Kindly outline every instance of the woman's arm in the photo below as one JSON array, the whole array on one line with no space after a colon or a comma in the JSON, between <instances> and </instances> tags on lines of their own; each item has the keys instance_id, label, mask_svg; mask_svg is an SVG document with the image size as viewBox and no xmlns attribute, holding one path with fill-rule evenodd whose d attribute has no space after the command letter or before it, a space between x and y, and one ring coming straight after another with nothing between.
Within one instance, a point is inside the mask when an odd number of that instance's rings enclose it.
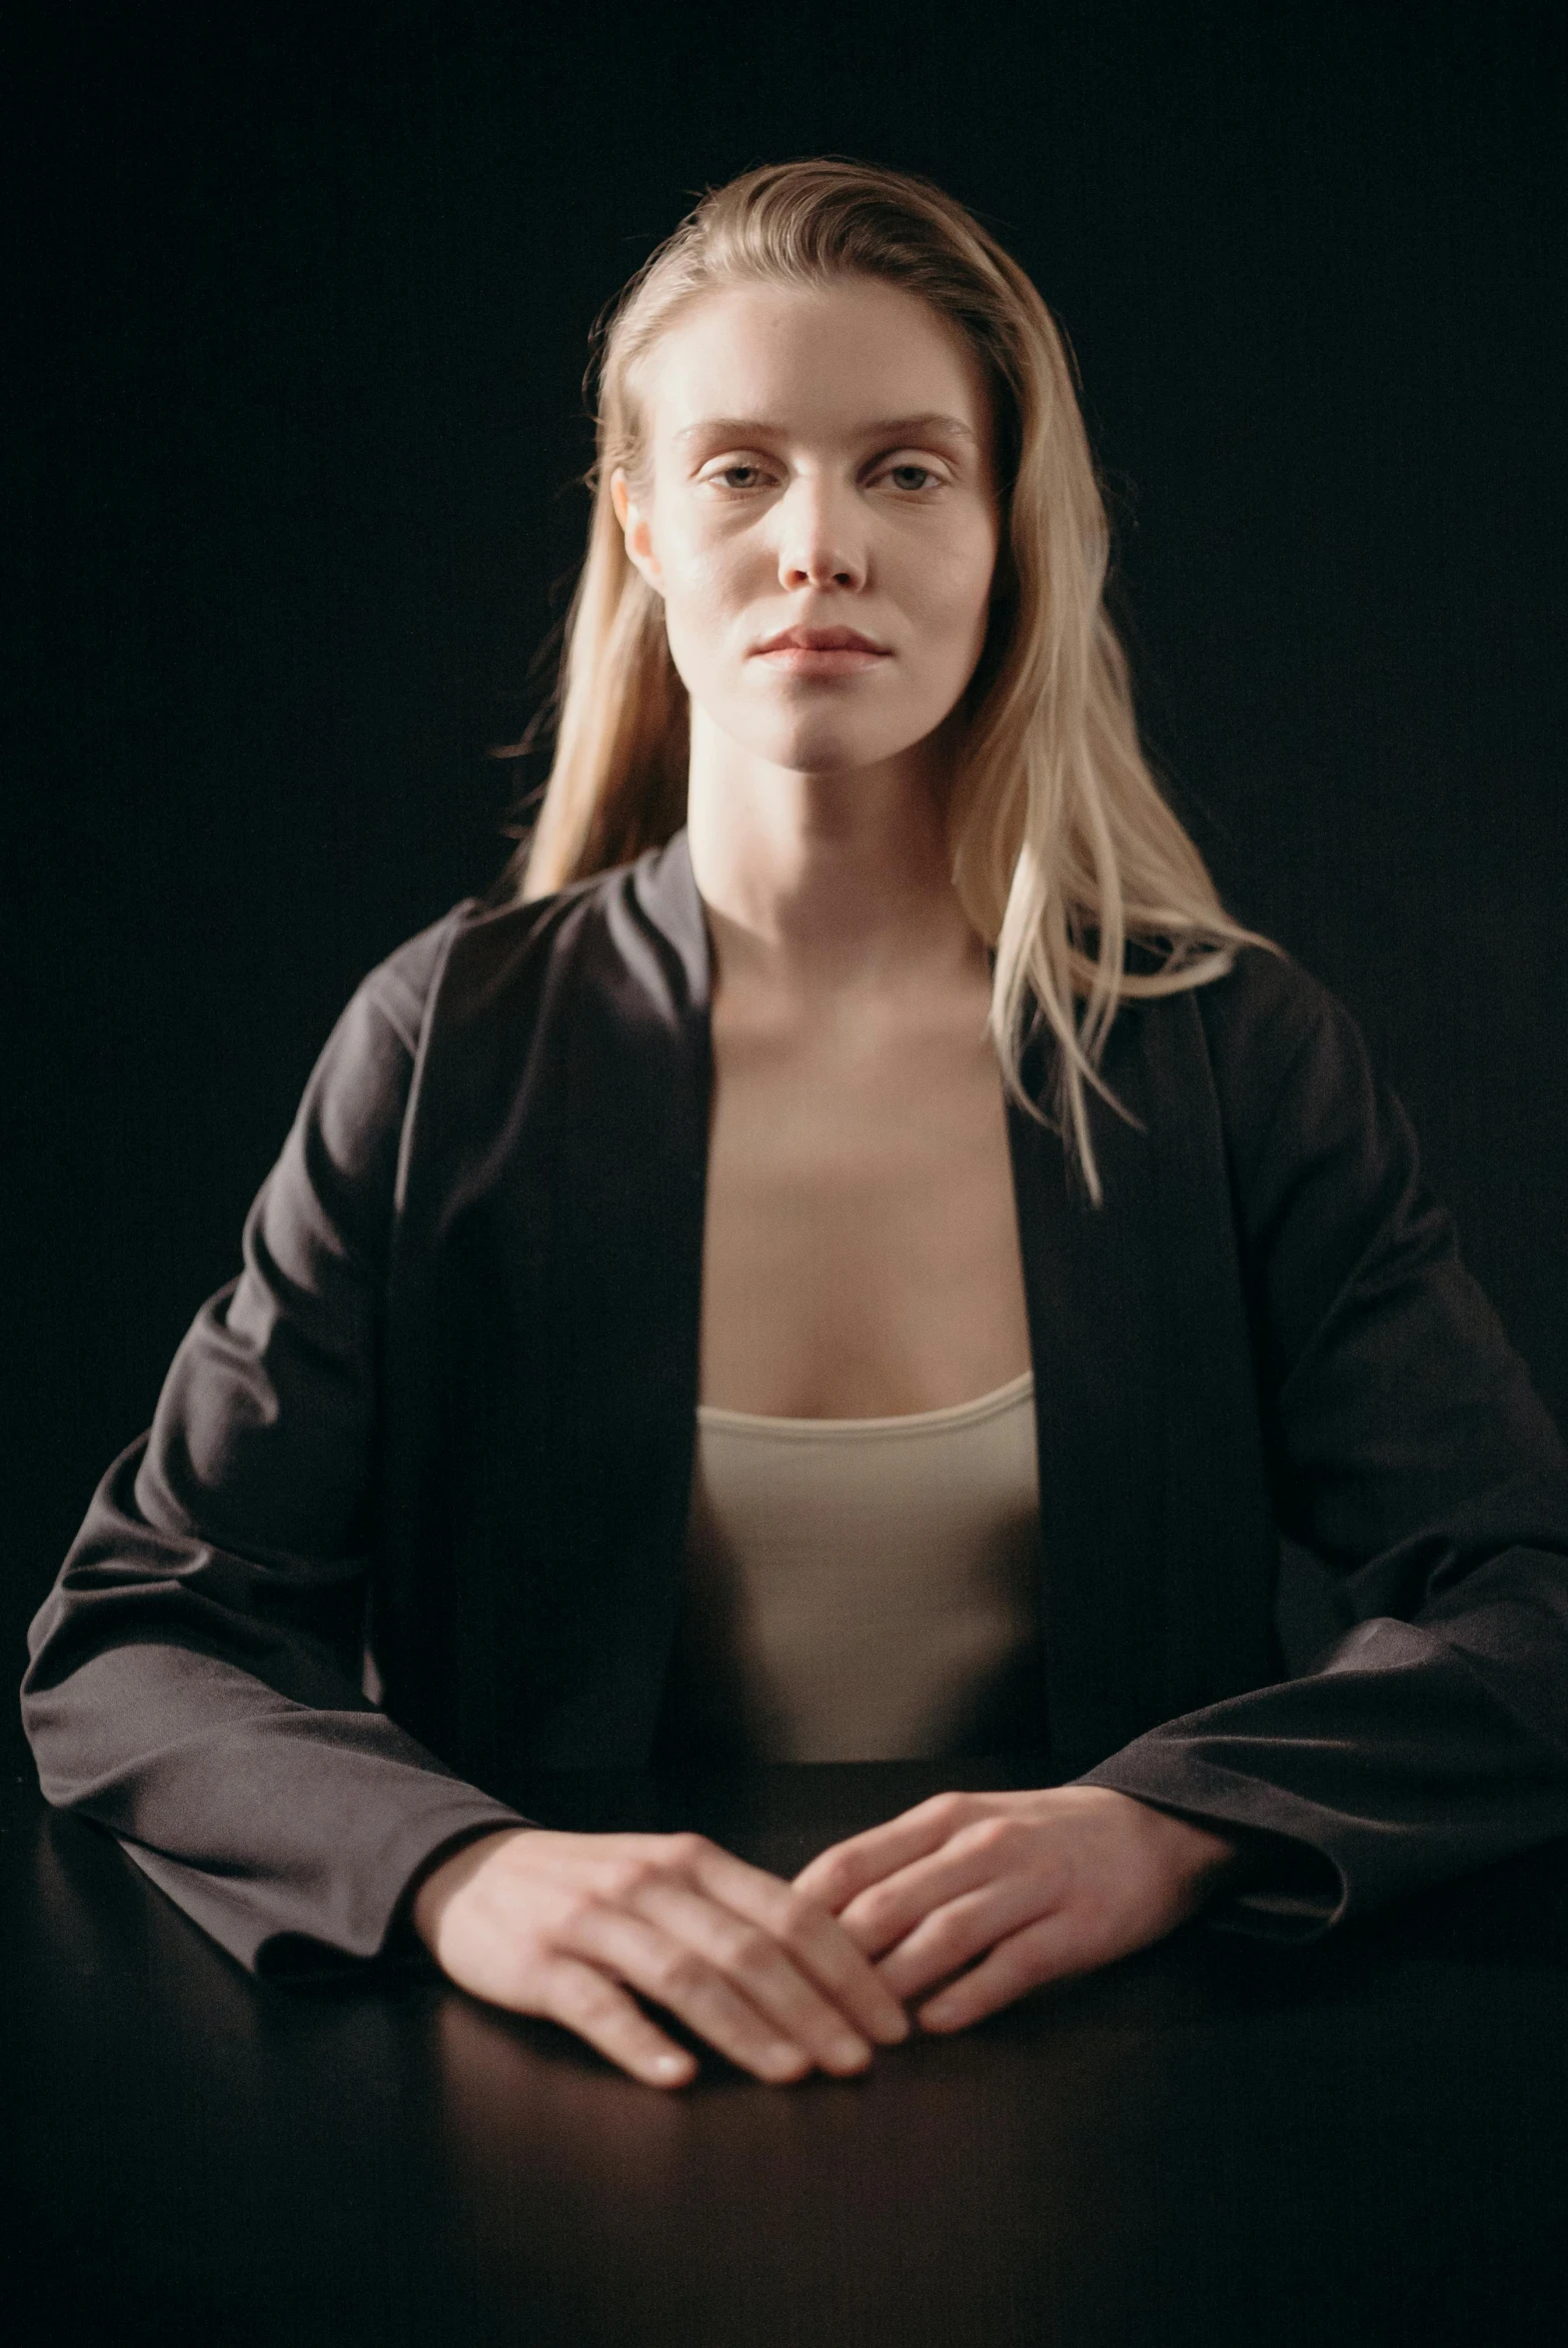
<instances>
[{"instance_id":1,"label":"woman's arm","mask_svg":"<svg viewBox=\"0 0 1568 2348\"><path fill-rule=\"evenodd\" d=\"M380 1953L403 1914L452 1978L493 2001L562 2022L651 2084L681 2086L697 2066L633 1998L641 1990L760 2078L857 2070L908 2024L849 1936L816 1902L697 1837L546 1832L459 1777L372 1703L361 1687L365 1595L371 1565L383 1304L401 1138L424 1012L450 926L407 946L361 988L325 1048L282 1156L246 1220L243 1274L201 1310L167 1377L152 1430L111 1467L33 1632L23 1708L47 1797L113 1828L142 1868L228 1951L252 1968L279 1961L293 1944L365 1959Z\"/></svg>"},{"instance_id":2,"label":"woman's arm","mask_svg":"<svg viewBox=\"0 0 1568 2348\"><path fill-rule=\"evenodd\" d=\"M202 1308L170 1367L152 1429L109 1468L33 1633L22 1707L47 1797L115 1829L147 1873L244 1964L257 1965L295 1934L353 1956L376 1954L408 1878L441 1846L518 1816L455 1775L371 1703L360 1687L383 1292L401 1132L424 1009L452 924L415 939L365 982L341 1018L311 1078L288 1142L246 1220L242 1275Z\"/></svg>"},{"instance_id":3,"label":"woman's arm","mask_svg":"<svg viewBox=\"0 0 1568 2348\"><path fill-rule=\"evenodd\" d=\"M1451 1220L1426 1191L1408 1119L1373 1072L1356 1026L1330 995L1286 964L1199 992L1226 1137L1275 1506L1281 1532L1313 1552L1334 1576L1344 1632L1309 1672L1161 1725L1087 1773L1086 1779L1209 1824L1283 1839L1232 1920L1301 1934L1568 1831L1568 1455L1490 1304L1460 1261Z\"/></svg>"},{"instance_id":4,"label":"woman's arm","mask_svg":"<svg viewBox=\"0 0 1568 2348\"><path fill-rule=\"evenodd\" d=\"M1568 1831L1568 1458L1488 1302L1459 1262L1451 1221L1424 1190L1408 1120L1372 1074L1360 1037L1341 1007L1295 969L1257 962L1240 980L1200 992L1225 1134L1279 1526L1335 1573L1345 1629L1310 1671L1177 1718L1139 1737L1069 1786L1032 1793L947 1795L819 1855L795 1882L832 1909L927 2028L959 2028L1042 1981L1089 1968L1155 1938L1211 1900L1221 1922L1271 1935L1312 1938L1340 1919Z\"/></svg>"}]
</instances>

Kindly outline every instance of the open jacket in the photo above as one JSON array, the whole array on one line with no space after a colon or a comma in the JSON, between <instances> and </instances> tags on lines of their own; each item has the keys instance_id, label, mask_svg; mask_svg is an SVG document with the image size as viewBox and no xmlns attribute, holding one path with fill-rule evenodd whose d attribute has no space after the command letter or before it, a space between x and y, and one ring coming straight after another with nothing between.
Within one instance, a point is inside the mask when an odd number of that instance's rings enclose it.
<instances>
[{"instance_id":1,"label":"open jacket","mask_svg":"<svg viewBox=\"0 0 1568 2348\"><path fill-rule=\"evenodd\" d=\"M462 905L369 976L336 1027L245 1229L243 1273L203 1307L171 1366L151 1431L111 1465L33 1633L23 1707L46 1795L114 1828L153 1879L243 1962L257 1964L298 1934L353 1956L378 1953L410 1879L445 1844L518 1817L507 1796L531 1768L644 1764L652 1748L676 1623L695 1430L711 1062L709 942L684 834L632 866L528 906ZM1042 1562L1038 1743L1054 1779L1081 1775L1210 1823L1277 1835L1331 1886L1311 1928L1568 1830L1568 1457L1418 1174L1413 1137L1340 1006L1285 958L1250 949L1216 982L1119 1012L1103 1074L1129 1118L1092 1104L1104 1204L1089 1204L1053 1130L1009 1104L1008 1128L1035 1382ZM1342 1633L1310 1670L1287 1678L1274 1621L1281 1536L1312 1551L1335 1576ZM1050 1099L1047 1045L1025 1057L1031 1097Z\"/></svg>"}]
</instances>

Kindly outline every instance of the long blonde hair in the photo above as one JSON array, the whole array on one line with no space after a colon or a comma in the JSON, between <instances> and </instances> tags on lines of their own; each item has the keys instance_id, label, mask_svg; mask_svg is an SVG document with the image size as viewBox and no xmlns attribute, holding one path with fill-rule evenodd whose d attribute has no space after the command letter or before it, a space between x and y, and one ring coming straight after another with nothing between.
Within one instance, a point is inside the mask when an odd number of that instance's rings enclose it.
<instances>
[{"instance_id":1,"label":"long blonde hair","mask_svg":"<svg viewBox=\"0 0 1568 2348\"><path fill-rule=\"evenodd\" d=\"M571 609L558 691L555 758L536 824L513 869L521 896L535 899L664 844L685 822L689 704L668 650L662 602L629 560L609 491L618 467L636 482L647 459L639 364L689 303L712 289L761 282L813 286L859 275L881 279L922 299L958 326L981 363L994 403L1003 527L986 646L970 687L947 828L953 884L969 921L995 955L989 1025L1007 1093L1031 1110L1019 1061L1039 1018L1058 1043L1056 1114L1092 1198L1101 1195L1088 1125L1086 1086L1110 1100L1097 1065L1119 1002L1194 987L1225 972L1235 946L1261 942L1228 918L1197 850L1159 793L1139 747L1124 655L1103 607L1109 532L1061 335L1027 274L956 201L918 177L828 157L756 169L709 193L629 283L604 332L599 370L598 445L589 551ZM1130 942L1154 949L1127 966Z\"/></svg>"}]
</instances>

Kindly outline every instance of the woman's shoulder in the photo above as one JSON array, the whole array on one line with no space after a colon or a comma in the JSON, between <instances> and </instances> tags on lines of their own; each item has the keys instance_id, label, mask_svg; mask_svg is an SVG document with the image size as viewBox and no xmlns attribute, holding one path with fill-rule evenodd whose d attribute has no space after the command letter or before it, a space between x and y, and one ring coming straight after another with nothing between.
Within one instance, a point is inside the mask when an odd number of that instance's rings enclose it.
<instances>
[{"instance_id":1,"label":"woman's shoulder","mask_svg":"<svg viewBox=\"0 0 1568 2348\"><path fill-rule=\"evenodd\" d=\"M1212 1055L1241 1079L1267 1083L1270 1070L1280 1074L1293 1057L1331 1039L1336 1031L1354 1032L1350 1016L1331 990L1281 947L1263 943L1236 948L1222 974L1191 991Z\"/></svg>"},{"instance_id":2,"label":"woman's shoulder","mask_svg":"<svg viewBox=\"0 0 1568 2348\"><path fill-rule=\"evenodd\" d=\"M561 957L584 935L602 940L614 929L616 909L634 883L635 867L608 872L551 896L525 902L466 897L384 957L363 977L332 1027L305 1088L285 1158L338 1197L391 1190L405 1150L407 1125L415 1099L435 1095L468 1104L482 1123L509 1094L541 1020L558 1013L564 999L582 1000L576 984L558 987ZM590 970L603 967L604 953L589 953Z\"/></svg>"},{"instance_id":3,"label":"woman's shoulder","mask_svg":"<svg viewBox=\"0 0 1568 2348\"><path fill-rule=\"evenodd\" d=\"M463 898L440 918L404 942L365 976L351 1005L384 1023L412 1057L437 1005L446 1016L497 1017L514 1026L523 1000L538 995L567 962L583 986L636 970L641 943L683 947L683 895L672 849L658 850L547 895L525 900L503 883L485 895Z\"/></svg>"},{"instance_id":4,"label":"woman's shoulder","mask_svg":"<svg viewBox=\"0 0 1568 2348\"><path fill-rule=\"evenodd\" d=\"M550 896L527 901L472 895L457 902L447 913L405 941L367 974L359 991L372 997L390 1021L415 1036L423 1013L455 956L466 965L491 967L499 972L548 951L575 908L603 889L612 876L601 876Z\"/></svg>"},{"instance_id":5,"label":"woman's shoulder","mask_svg":"<svg viewBox=\"0 0 1568 2348\"><path fill-rule=\"evenodd\" d=\"M1354 1016L1331 989L1288 954L1278 948L1251 946L1238 949L1227 972L1192 991L1231 1163L1245 1186L1274 1170L1354 1164L1366 1172L1413 1169L1416 1144L1401 1104L1374 1065Z\"/></svg>"},{"instance_id":6,"label":"woman's shoulder","mask_svg":"<svg viewBox=\"0 0 1568 2348\"><path fill-rule=\"evenodd\" d=\"M1200 1038L1227 1121L1245 1122L1268 1107L1293 1070L1312 1060L1325 1065L1359 1063L1365 1054L1356 1025L1334 994L1286 951L1262 940L1232 948L1218 963L1176 976L1169 941L1137 941L1128 948L1128 969L1149 988L1123 999L1134 1032L1143 1035L1142 1051L1182 1061Z\"/></svg>"}]
</instances>

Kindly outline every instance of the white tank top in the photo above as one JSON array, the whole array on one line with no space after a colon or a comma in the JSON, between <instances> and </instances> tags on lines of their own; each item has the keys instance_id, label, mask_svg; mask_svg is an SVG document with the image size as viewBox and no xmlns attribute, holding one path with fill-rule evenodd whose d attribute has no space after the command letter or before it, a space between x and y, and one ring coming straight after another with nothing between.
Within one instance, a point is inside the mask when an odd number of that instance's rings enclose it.
<instances>
[{"instance_id":1,"label":"white tank top","mask_svg":"<svg viewBox=\"0 0 1568 2348\"><path fill-rule=\"evenodd\" d=\"M716 1765L950 1757L1042 1742L1038 1640L1039 1525L1032 1372L968 1403L904 1416L851 1420L767 1417L700 1405L684 1572L683 1606L660 1740L661 1757Z\"/></svg>"}]
</instances>

